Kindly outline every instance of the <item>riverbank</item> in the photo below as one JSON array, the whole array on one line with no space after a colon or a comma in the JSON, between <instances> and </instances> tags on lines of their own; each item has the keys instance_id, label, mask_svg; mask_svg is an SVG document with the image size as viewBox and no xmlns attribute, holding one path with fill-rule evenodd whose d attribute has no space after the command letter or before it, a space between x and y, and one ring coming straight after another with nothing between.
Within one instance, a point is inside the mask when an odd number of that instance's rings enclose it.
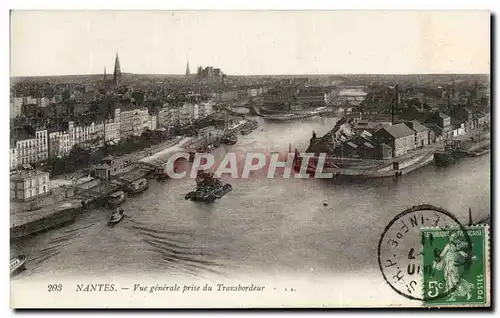
<instances>
[{"instance_id":1,"label":"riverbank","mask_svg":"<svg viewBox=\"0 0 500 318\"><path fill-rule=\"evenodd\" d=\"M68 210L67 212L58 210L60 206L74 202L78 202L82 204L82 209L96 204L103 204L106 197L112 193L120 190L124 190L128 184L144 177L156 169L154 159L157 153L167 151L177 152L183 150L186 145L192 142L192 138L178 138L175 140L171 140L152 147L122 156L133 163L126 167L122 173L116 175L105 181L87 176L75 180L61 179L50 180L52 187L50 195L43 197L39 200L39 206L36 210L30 211L26 211L30 203L20 202L11 202L10 211L10 216L11 232L14 228L31 227L38 227L42 230L57 225L64 213L69 214L75 212ZM60 214L61 217L55 217Z\"/></svg>"},{"instance_id":2,"label":"riverbank","mask_svg":"<svg viewBox=\"0 0 500 318\"><path fill-rule=\"evenodd\" d=\"M442 140L435 143L410 151L404 155L395 158L378 160L379 159L349 158L327 157L325 161L323 172L328 173L333 173L334 177L344 176L345 177L368 178L383 178L403 175L424 167L434 162L435 156L441 155L445 146L445 141ZM451 139L460 142L458 150L462 155L475 156L485 154L490 145L489 132L482 128L480 129L472 130L462 135L457 136ZM309 173L314 174L316 170L316 166L317 158L311 158L308 170ZM301 157L296 164L296 169L300 169Z\"/></svg>"}]
</instances>

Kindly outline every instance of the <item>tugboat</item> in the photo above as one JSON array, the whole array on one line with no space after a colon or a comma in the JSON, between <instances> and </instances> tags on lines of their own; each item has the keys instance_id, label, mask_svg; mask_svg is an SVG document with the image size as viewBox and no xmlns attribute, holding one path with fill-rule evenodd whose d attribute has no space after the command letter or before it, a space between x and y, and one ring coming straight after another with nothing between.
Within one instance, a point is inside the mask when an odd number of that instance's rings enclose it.
<instances>
[{"instance_id":1,"label":"tugboat","mask_svg":"<svg viewBox=\"0 0 500 318\"><path fill-rule=\"evenodd\" d=\"M221 139L221 143L228 145L233 145L237 143L238 139L238 137L234 134L227 134L229 135L224 135Z\"/></svg>"},{"instance_id":2,"label":"tugboat","mask_svg":"<svg viewBox=\"0 0 500 318\"><path fill-rule=\"evenodd\" d=\"M112 207L115 207L119 205L125 201L127 197L125 192L123 191L118 191L109 195L108 199L107 200L108 205Z\"/></svg>"},{"instance_id":3,"label":"tugboat","mask_svg":"<svg viewBox=\"0 0 500 318\"><path fill-rule=\"evenodd\" d=\"M21 270L25 269L26 256L24 255L20 255L18 256L10 259L10 273L11 275Z\"/></svg>"},{"instance_id":4,"label":"tugboat","mask_svg":"<svg viewBox=\"0 0 500 318\"><path fill-rule=\"evenodd\" d=\"M124 217L124 210L122 209L117 208L111 215L109 220L108 222L108 226L111 227L112 227L120 222Z\"/></svg>"},{"instance_id":5,"label":"tugboat","mask_svg":"<svg viewBox=\"0 0 500 318\"><path fill-rule=\"evenodd\" d=\"M131 194L136 194L144 191L149 188L149 185L146 179L145 178L141 178L141 179L135 181L131 183L127 186L127 191Z\"/></svg>"},{"instance_id":6,"label":"tugboat","mask_svg":"<svg viewBox=\"0 0 500 318\"><path fill-rule=\"evenodd\" d=\"M215 178L212 172L199 171L196 180L197 186L196 190L188 193L185 197L186 200L198 201L207 202L213 202L217 199L219 199L226 194L233 190L231 184L223 184L219 178Z\"/></svg>"}]
</instances>

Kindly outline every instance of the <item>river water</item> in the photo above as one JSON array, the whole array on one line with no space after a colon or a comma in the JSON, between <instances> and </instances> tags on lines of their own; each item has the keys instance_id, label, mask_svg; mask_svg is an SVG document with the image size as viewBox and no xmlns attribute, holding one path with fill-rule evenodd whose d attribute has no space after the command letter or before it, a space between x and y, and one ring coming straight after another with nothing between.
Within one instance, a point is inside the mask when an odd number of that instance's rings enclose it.
<instances>
[{"instance_id":1,"label":"river water","mask_svg":"<svg viewBox=\"0 0 500 318\"><path fill-rule=\"evenodd\" d=\"M238 272L261 272L271 275L282 273L297 274L307 272L341 274L377 270L377 244L384 228L394 216L413 205L430 204L446 209L456 215L461 222L467 223L469 206L475 220L486 218L490 211L490 156L486 156L464 159L451 167L439 168L432 165L404 176L398 180L390 179L351 182L313 179L269 179L256 177L242 180L225 180L233 184L233 191L211 205L183 200L185 194L194 189L194 181L189 179L171 180L161 183L151 179L148 191L128 199L122 206L128 216L119 224L110 230L106 225L110 211L102 208L85 211L79 216L74 224L27 239L11 246L11 253L28 255L27 270L14 278L20 280L49 276L53 274L81 275L161 273L184 276L205 277L212 275L230 276ZM261 122L261 128L246 136L239 136L238 144L217 150L264 151L286 151L290 145L304 151L314 129L320 136L335 125L335 118L311 118L300 121L285 123ZM326 199L328 206L322 204Z\"/></svg>"}]
</instances>

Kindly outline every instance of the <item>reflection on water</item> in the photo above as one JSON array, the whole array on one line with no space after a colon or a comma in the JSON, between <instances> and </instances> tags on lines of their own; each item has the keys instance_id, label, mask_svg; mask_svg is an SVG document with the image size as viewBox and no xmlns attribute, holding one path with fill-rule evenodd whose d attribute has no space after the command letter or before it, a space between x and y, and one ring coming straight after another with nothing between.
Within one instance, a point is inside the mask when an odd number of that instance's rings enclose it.
<instances>
[{"instance_id":1,"label":"reflection on water","mask_svg":"<svg viewBox=\"0 0 500 318\"><path fill-rule=\"evenodd\" d=\"M196 203L184 200L184 195L195 187L194 181L188 179L172 180L162 183L151 180L149 189L140 195L129 198L122 206L127 216L122 222L113 228L106 227L109 211L102 208L87 211L78 217L74 224L11 245L11 255L23 253L28 256L27 270L13 279L20 279L53 273L96 275L107 273L156 273L167 272L172 275L195 276L226 276L236 271L263 271L267 274L317 272L339 273L357 271L372 271L377 268L376 245L385 226L395 215L412 206L427 203L444 208L455 214L464 224L468 219L468 207L472 208L474 219L478 220L490 215L490 160L488 156L464 159L457 164L441 169L430 166L404 176L398 180L390 178L365 181L356 181L252 178L244 180L228 180L233 186L233 191L213 204ZM240 136L237 145L216 150L222 153L234 149L284 151L291 142L292 147L304 150L314 129L320 135L333 127L336 119L322 118L280 124L261 122L261 127L248 136ZM328 200L328 207L321 203Z\"/></svg>"}]
</instances>

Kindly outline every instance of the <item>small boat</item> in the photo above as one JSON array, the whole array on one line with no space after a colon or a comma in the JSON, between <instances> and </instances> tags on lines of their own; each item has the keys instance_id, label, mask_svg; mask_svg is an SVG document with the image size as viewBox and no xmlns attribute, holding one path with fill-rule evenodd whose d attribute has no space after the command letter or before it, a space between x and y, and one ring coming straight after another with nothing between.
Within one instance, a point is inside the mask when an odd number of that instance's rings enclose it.
<instances>
[{"instance_id":1,"label":"small boat","mask_svg":"<svg viewBox=\"0 0 500 318\"><path fill-rule=\"evenodd\" d=\"M169 176L165 170L167 170L163 167L158 167L160 168L157 168L154 174L155 177L157 181L164 181L170 178L169 177Z\"/></svg>"},{"instance_id":2,"label":"small boat","mask_svg":"<svg viewBox=\"0 0 500 318\"><path fill-rule=\"evenodd\" d=\"M149 185L146 179L145 178L141 178L141 179L135 181L131 183L127 186L127 192L134 194L142 192L149 188Z\"/></svg>"},{"instance_id":3,"label":"small boat","mask_svg":"<svg viewBox=\"0 0 500 318\"><path fill-rule=\"evenodd\" d=\"M110 194L107 200L108 205L111 206L117 206L124 202L124 200L125 202L127 197L125 192L123 191L117 191L117 192Z\"/></svg>"},{"instance_id":4,"label":"small boat","mask_svg":"<svg viewBox=\"0 0 500 318\"><path fill-rule=\"evenodd\" d=\"M246 135L250 133L256 129L258 128L258 122L254 121L251 121L247 123L241 128L240 132L242 135Z\"/></svg>"},{"instance_id":5,"label":"small boat","mask_svg":"<svg viewBox=\"0 0 500 318\"><path fill-rule=\"evenodd\" d=\"M18 256L10 259L10 273L11 275L16 272L20 270L25 269L26 256L24 255L20 255Z\"/></svg>"},{"instance_id":6,"label":"small boat","mask_svg":"<svg viewBox=\"0 0 500 318\"><path fill-rule=\"evenodd\" d=\"M120 222L124 217L124 211L123 209L119 209L117 208L111 215L109 220L108 222L108 226L113 226Z\"/></svg>"},{"instance_id":7,"label":"small boat","mask_svg":"<svg viewBox=\"0 0 500 318\"><path fill-rule=\"evenodd\" d=\"M325 207L328 206L328 203L325 199L322 203L324 207L325 205Z\"/></svg>"},{"instance_id":8,"label":"small boat","mask_svg":"<svg viewBox=\"0 0 500 318\"><path fill-rule=\"evenodd\" d=\"M237 143L238 139L239 138L235 135L224 135L221 139L221 143L228 145L233 145Z\"/></svg>"}]
</instances>

